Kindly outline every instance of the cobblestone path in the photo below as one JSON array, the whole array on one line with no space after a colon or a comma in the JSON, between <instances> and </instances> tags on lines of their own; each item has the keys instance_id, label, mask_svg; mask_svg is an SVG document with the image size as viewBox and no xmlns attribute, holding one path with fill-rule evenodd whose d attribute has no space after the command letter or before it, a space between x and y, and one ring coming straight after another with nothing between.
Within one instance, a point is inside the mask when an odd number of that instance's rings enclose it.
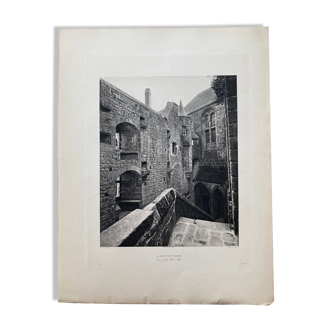
<instances>
[{"instance_id":1,"label":"cobblestone path","mask_svg":"<svg viewBox=\"0 0 332 332\"><path fill-rule=\"evenodd\" d=\"M181 217L176 224L173 230L168 246L174 247L199 246L238 246L238 238L226 223L211 222L204 220L192 219Z\"/></svg>"}]
</instances>

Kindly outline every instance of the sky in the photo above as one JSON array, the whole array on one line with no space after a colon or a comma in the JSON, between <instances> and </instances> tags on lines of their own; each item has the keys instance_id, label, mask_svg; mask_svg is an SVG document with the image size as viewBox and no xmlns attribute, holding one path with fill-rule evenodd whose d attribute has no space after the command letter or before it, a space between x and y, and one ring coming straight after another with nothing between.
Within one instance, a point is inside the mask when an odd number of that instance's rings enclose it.
<instances>
[{"instance_id":1,"label":"sky","mask_svg":"<svg viewBox=\"0 0 332 332\"><path fill-rule=\"evenodd\" d=\"M179 105L181 99L184 107L199 93L211 87L211 77L205 76L157 76L151 76L147 77L112 77L102 78L105 80L131 96L145 104L145 89L150 87L151 93L151 108L158 112L166 107L167 102L174 102Z\"/></svg>"}]
</instances>

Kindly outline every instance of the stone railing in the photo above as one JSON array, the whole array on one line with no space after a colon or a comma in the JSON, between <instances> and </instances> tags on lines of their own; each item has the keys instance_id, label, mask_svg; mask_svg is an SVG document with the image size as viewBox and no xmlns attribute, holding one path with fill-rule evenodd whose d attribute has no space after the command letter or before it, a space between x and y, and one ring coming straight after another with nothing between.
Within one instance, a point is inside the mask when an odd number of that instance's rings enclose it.
<instances>
[{"instance_id":1,"label":"stone railing","mask_svg":"<svg viewBox=\"0 0 332 332\"><path fill-rule=\"evenodd\" d=\"M167 246L174 227L179 218L183 217L213 221L213 218L195 205L172 188L166 190L142 210L138 208L117 222L101 233L101 247L131 246Z\"/></svg>"}]
</instances>

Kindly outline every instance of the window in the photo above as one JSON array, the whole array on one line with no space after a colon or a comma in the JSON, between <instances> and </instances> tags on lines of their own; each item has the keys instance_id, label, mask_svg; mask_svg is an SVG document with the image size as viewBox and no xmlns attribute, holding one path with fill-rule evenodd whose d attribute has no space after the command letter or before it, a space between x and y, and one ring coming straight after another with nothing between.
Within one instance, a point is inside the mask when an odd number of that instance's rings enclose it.
<instances>
[{"instance_id":1,"label":"window","mask_svg":"<svg viewBox=\"0 0 332 332\"><path fill-rule=\"evenodd\" d=\"M172 154L175 155L177 154L177 143L173 142L172 143Z\"/></svg>"},{"instance_id":2,"label":"window","mask_svg":"<svg viewBox=\"0 0 332 332\"><path fill-rule=\"evenodd\" d=\"M212 113L210 116L211 122L210 120L211 126L212 127L216 126L215 125L215 113Z\"/></svg>"},{"instance_id":3,"label":"window","mask_svg":"<svg viewBox=\"0 0 332 332\"><path fill-rule=\"evenodd\" d=\"M205 130L205 141L207 144L212 143L216 143L216 113L214 109L213 108L209 108L208 110L207 108L205 115L202 115L202 126ZM195 142L194 144L199 144L199 142Z\"/></svg>"},{"instance_id":4,"label":"window","mask_svg":"<svg viewBox=\"0 0 332 332\"><path fill-rule=\"evenodd\" d=\"M100 142L102 143L111 144L111 135L107 133L100 132Z\"/></svg>"},{"instance_id":5,"label":"window","mask_svg":"<svg viewBox=\"0 0 332 332\"><path fill-rule=\"evenodd\" d=\"M118 177L116 181L116 186L117 190L116 197L120 197L120 177Z\"/></svg>"},{"instance_id":6,"label":"window","mask_svg":"<svg viewBox=\"0 0 332 332\"><path fill-rule=\"evenodd\" d=\"M205 127L208 128L209 128L209 115L205 115Z\"/></svg>"},{"instance_id":7,"label":"window","mask_svg":"<svg viewBox=\"0 0 332 332\"><path fill-rule=\"evenodd\" d=\"M184 126L182 126L182 135L187 135L187 128Z\"/></svg>"},{"instance_id":8,"label":"window","mask_svg":"<svg viewBox=\"0 0 332 332\"><path fill-rule=\"evenodd\" d=\"M121 149L120 140L120 135L117 131L115 138L116 136L116 149L119 149L117 150Z\"/></svg>"},{"instance_id":9,"label":"window","mask_svg":"<svg viewBox=\"0 0 332 332\"><path fill-rule=\"evenodd\" d=\"M205 131L206 143L210 143L210 139L209 130L207 130Z\"/></svg>"},{"instance_id":10,"label":"window","mask_svg":"<svg viewBox=\"0 0 332 332\"><path fill-rule=\"evenodd\" d=\"M212 144L214 142L216 142L216 130L217 129L213 128L211 130L211 140Z\"/></svg>"}]
</instances>

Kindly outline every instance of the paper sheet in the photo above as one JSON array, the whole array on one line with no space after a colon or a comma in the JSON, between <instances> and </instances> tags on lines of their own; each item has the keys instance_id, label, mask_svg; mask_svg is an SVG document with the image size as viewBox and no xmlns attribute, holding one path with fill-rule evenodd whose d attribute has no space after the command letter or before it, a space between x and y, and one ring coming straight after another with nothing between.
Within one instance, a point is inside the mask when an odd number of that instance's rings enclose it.
<instances>
[{"instance_id":1,"label":"paper sheet","mask_svg":"<svg viewBox=\"0 0 332 332\"><path fill-rule=\"evenodd\" d=\"M59 128L59 302L118 303L181 303L232 304L269 304L273 302L272 215L271 180L268 28L153 28L149 29L64 29L60 31ZM167 76L182 77L209 75L237 75L238 96L239 219L240 241L239 247L174 247L100 247L99 110L99 83L101 78L110 77L118 78ZM159 260L164 255L172 255L182 260Z\"/></svg>"}]
</instances>

